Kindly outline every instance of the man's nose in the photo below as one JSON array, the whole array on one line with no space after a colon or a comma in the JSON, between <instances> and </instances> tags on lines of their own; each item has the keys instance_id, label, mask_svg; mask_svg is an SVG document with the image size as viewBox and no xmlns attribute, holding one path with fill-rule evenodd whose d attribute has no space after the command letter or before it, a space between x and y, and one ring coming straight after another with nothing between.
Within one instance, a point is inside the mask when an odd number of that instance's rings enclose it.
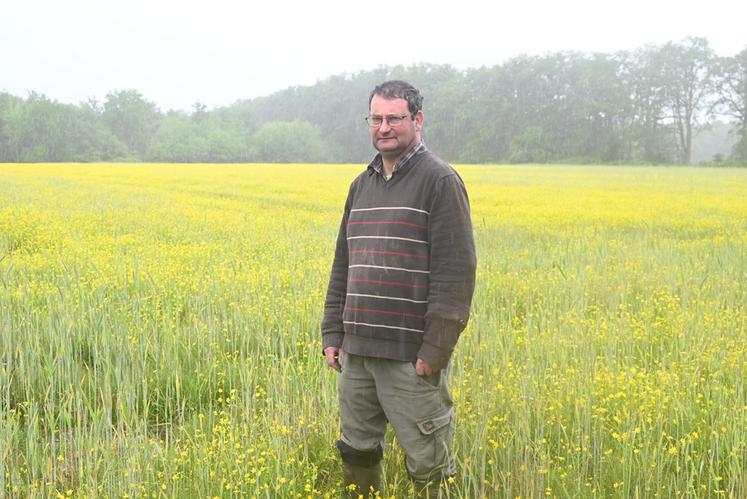
<instances>
[{"instance_id":1,"label":"man's nose","mask_svg":"<svg viewBox=\"0 0 747 499\"><path fill-rule=\"evenodd\" d=\"M384 118L379 128L379 131L382 132L389 131L387 130L391 129L391 125L389 124L388 119Z\"/></svg>"}]
</instances>

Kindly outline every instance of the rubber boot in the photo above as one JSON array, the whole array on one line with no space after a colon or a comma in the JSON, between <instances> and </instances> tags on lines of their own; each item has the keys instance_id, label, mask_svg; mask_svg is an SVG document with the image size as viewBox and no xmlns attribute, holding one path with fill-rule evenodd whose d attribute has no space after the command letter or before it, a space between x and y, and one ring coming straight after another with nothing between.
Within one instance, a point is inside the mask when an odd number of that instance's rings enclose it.
<instances>
[{"instance_id":1,"label":"rubber boot","mask_svg":"<svg viewBox=\"0 0 747 499\"><path fill-rule=\"evenodd\" d=\"M361 495L365 498L371 498L375 497L375 492L380 491L381 485L382 466L380 462L370 467L357 465L349 463L343 461L343 468L344 482L346 494L344 497L358 499ZM351 484L355 484L355 488L351 490Z\"/></svg>"}]
</instances>

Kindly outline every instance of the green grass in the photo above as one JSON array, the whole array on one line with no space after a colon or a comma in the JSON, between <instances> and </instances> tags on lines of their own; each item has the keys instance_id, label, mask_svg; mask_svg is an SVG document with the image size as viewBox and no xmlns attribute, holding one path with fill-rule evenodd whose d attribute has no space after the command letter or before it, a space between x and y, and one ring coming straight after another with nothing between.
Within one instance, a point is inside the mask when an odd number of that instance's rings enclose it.
<instances>
[{"instance_id":1,"label":"green grass","mask_svg":"<svg viewBox=\"0 0 747 499\"><path fill-rule=\"evenodd\" d=\"M338 436L335 373L323 366L319 325L334 243L347 187L361 166L0 165L0 496L21 497L336 497L342 481L334 442ZM459 166L470 193L478 252L478 278L471 319L455 353L451 384L457 407L455 450L460 475L450 487L454 497L746 497L747 489L747 172L737 169ZM386 496L405 497L409 488L401 453L391 436L385 461Z\"/></svg>"}]
</instances>

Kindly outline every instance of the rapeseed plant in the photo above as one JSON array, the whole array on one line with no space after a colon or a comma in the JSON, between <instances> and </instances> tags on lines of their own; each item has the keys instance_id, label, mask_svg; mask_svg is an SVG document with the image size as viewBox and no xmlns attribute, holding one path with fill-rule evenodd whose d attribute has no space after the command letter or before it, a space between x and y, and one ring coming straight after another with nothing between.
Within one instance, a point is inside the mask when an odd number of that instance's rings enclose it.
<instances>
[{"instance_id":1,"label":"rapeseed plant","mask_svg":"<svg viewBox=\"0 0 747 499\"><path fill-rule=\"evenodd\" d=\"M0 165L0 454L0 496L19 497L337 497L343 486L333 442L337 437L335 375L322 364L318 327L335 237L348 184L361 168L357 165ZM455 353L451 385L457 413L455 448L460 475L448 486L454 497L743 497L747 495L747 311L747 171L733 169L507 166L458 166L471 196L479 265L472 317ZM389 434L383 497L406 497L410 485L401 464L402 454Z\"/></svg>"}]
</instances>

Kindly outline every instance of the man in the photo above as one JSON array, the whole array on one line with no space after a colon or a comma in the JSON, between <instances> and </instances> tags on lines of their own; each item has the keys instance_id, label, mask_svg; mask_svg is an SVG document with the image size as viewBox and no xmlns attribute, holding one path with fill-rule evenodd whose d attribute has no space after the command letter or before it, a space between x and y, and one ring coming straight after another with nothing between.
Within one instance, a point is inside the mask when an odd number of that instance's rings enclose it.
<instances>
[{"instance_id":1,"label":"man","mask_svg":"<svg viewBox=\"0 0 747 499\"><path fill-rule=\"evenodd\" d=\"M370 95L368 120L373 146L379 151L367 169L351 183L340 227L327 295L322 326L323 350L328 365L341 373L338 380L342 437L337 444L342 459L345 484L355 497L381 488L381 463L387 422L391 423L405 454L408 473L421 497L438 497L441 483L456 473L451 451L453 428L453 404L447 385L449 361L459 336L467 323L474 286L476 261L468 197L462 180L451 167L428 150L420 138L423 124L422 98L418 90L404 81L388 81L376 87Z\"/></svg>"}]
</instances>

